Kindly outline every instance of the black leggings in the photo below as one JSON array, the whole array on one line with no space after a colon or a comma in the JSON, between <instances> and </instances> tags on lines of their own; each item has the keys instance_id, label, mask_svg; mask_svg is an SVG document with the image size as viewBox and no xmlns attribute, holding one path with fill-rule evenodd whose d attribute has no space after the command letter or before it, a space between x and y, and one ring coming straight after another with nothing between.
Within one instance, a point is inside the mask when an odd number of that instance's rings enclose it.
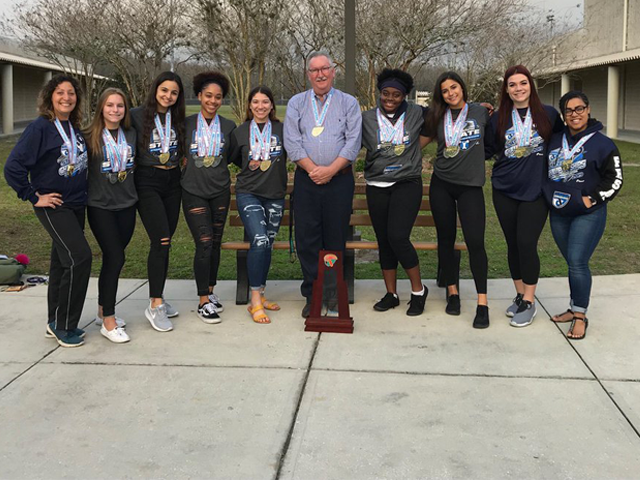
<instances>
[{"instance_id":1,"label":"black leggings","mask_svg":"<svg viewBox=\"0 0 640 480\"><path fill-rule=\"evenodd\" d=\"M459 276L454 251L457 229L457 215L459 216L463 234L469 253L470 267L478 294L487 294L488 261L484 243L486 218L484 197L482 187L465 186L452 183L439 179L435 173L431 179L429 194L432 213L436 227L438 243L438 257L447 286L456 285Z\"/></svg>"},{"instance_id":2,"label":"black leggings","mask_svg":"<svg viewBox=\"0 0 640 480\"><path fill-rule=\"evenodd\" d=\"M220 252L223 233L230 202L230 191L228 190L212 199L205 199L187 192L183 190L183 205L184 215L195 242L196 248L194 259L194 271L198 296L208 295L210 286L216 286L220 260Z\"/></svg>"},{"instance_id":3,"label":"black leggings","mask_svg":"<svg viewBox=\"0 0 640 480\"><path fill-rule=\"evenodd\" d=\"M537 285L540 271L540 262L537 250L538 241L547 219L548 208L543 196L532 202L515 200L501 193L494 188L493 193L494 206L508 246L508 261L511 275L513 280L521 280L528 285Z\"/></svg>"},{"instance_id":4,"label":"black leggings","mask_svg":"<svg viewBox=\"0 0 640 480\"><path fill-rule=\"evenodd\" d=\"M115 316L115 307L119 276L125 261L125 250L131 239L134 231L136 220L136 205L120 210L110 210L89 206L87 210L90 227L102 251L102 264L98 284L98 303L103 309L103 317Z\"/></svg>"},{"instance_id":5,"label":"black leggings","mask_svg":"<svg viewBox=\"0 0 640 480\"><path fill-rule=\"evenodd\" d=\"M166 170L153 167L139 166L135 172L135 181L139 199L138 206L139 213L150 240L150 248L147 265L148 269L149 293L150 298L158 298L162 297L168 271L169 257L171 238L175 232L179 218L182 190L180 184L180 168Z\"/></svg>"},{"instance_id":6,"label":"black leggings","mask_svg":"<svg viewBox=\"0 0 640 480\"><path fill-rule=\"evenodd\" d=\"M90 247L84 235L85 205L76 207L62 205L54 209L34 207L35 214L53 240L49 275L48 298L48 322L55 322L55 329L62 330L73 330L77 328L82 312L91 271L92 256Z\"/></svg>"},{"instance_id":7,"label":"black leggings","mask_svg":"<svg viewBox=\"0 0 640 480\"><path fill-rule=\"evenodd\" d=\"M379 246L379 259L382 270L396 270L399 262L406 271L419 265L417 253L411 242L410 237L412 229L419 211L422 199L422 182L420 178L398 182L389 187L366 186L366 194L369 213Z\"/></svg>"}]
</instances>

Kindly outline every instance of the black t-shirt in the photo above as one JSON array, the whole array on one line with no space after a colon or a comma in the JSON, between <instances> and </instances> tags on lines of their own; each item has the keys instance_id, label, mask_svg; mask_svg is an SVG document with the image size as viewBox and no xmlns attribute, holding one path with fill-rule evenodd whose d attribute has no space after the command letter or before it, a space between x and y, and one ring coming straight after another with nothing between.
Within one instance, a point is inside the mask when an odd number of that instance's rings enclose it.
<instances>
[{"instance_id":1,"label":"black t-shirt","mask_svg":"<svg viewBox=\"0 0 640 480\"><path fill-rule=\"evenodd\" d=\"M217 196L230 189L230 176L228 168L230 149L230 137L236 126L234 122L219 115L222 138L220 147L219 158L214 160L213 164L206 164L204 156L198 156L197 129L198 113L186 119L185 126L187 143L186 148L186 165L182 173L181 185L184 190L193 195L209 199Z\"/></svg>"},{"instance_id":2,"label":"black t-shirt","mask_svg":"<svg viewBox=\"0 0 640 480\"><path fill-rule=\"evenodd\" d=\"M138 107L130 110L132 125L137 134L136 164L144 166L156 166L160 165L167 166L179 166L179 145L177 133L173 118L170 133L169 153L170 155L169 160L165 163L160 162L159 157L161 154L161 145L160 136L154 123L153 122L150 138L144 138L144 107ZM158 114L164 128L166 115L164 114Z\"/></svg>"},{"instance_id":3,"label":"black t-shirt","mask_svg":"<svg viewBox=\"0 0 640 480\"><path fill-rule=\"evenodd\" d=\"M231 138L231 146L230 161L242 168L236 179L236 193L248 193L269 199L281 199L285 197L287 184L287 175L286 154L283 144L283 124L278 121L271 122L270 157L271 163L269 168L265 170L256 167L253 171L249 167L251 158L250 131L251 121L246 121L233 131Z\"/></svg>"},{"instance_id":4,"label":"black t-shirt","mask_svg":"<svg viewBox=\"0 0 640 480\"><path fill-rule=\"evenodd\" d=\"M134 179L134 165L136 154L136 131L132 128L124 131L128 146L127 162L125 176L113 171L106 154L106 148L101 138L99 151L89 153L88 205L109 210L121 210L136 204L138 199ZM117 131L111 133L117 143Z\"/></svg>"}]
</instances>

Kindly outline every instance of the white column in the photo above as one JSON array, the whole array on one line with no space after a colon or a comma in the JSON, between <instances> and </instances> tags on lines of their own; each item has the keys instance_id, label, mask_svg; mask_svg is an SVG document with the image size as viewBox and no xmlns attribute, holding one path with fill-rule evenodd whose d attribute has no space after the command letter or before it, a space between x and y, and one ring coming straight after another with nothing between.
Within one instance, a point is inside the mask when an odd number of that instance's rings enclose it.
<instances>
[{"instance_id":1,"label":"white column","mask_svg":"<svg viewBox=\"0 0 640 480\"><path fill-rule=\"evenodd\" d=\"M607 136L615 139L618 135L618 117L620 76L619 67L617 66L608 66L607 99Z\"/></svg>"},{"instance_id":2,"label":"white column","mask_svg":"<svg viewBox=\"0 0 640 480\"><path fill-rule=\"evenodd\" d=\"M570 79L569 75L565 73L566 74L562 74L561 79L561 90L560 95L562 96L570 91Z\"/></svg>"},{"instance_id":3,"label":"white column","mask_svg":"<svg viewBox=\"0 0 640 480\"><path fill-rule=\"evenodd\" d=\"M2 125L4 134L11 134L14 130L14 117L13 94L13 64L5 64L1 66L1 74L2 94Z\"/></svg>"},{"instance_id":4,"label":"white column","mask_svg":"<svg viewBox=\"0 0 640 480\"><path fill-rule=\"evenodd\" d=\"M43 84L45 84L49 82L52 79L53 75L52 71L46 71L44 74L44 80Z\"/></svg>"}]
</instances>

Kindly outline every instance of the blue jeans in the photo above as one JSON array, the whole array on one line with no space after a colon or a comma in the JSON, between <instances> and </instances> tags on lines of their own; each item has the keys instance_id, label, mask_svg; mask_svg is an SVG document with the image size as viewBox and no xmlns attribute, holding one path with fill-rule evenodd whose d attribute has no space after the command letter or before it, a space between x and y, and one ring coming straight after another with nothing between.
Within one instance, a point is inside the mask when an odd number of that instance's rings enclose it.
<instances>
[{"instance_id":1,"label":"blue jeans","mask_svg":"<svg viewBox=\"0 0 640 480\"><path fill-rule=\"evenodd\" d=\"M589 267L589 261L603 234L606 224L607 206L605 205L594 212L573 217L562 216L552 211L550 217L550 224L553 236L560 250L568 265L568 272L571 296L570 308L575 312L586 313L589 303L592 281L591 273Z\"/></svg>"},{"instance_id":2,"label":"blue jeans","mask_svg":"<svg viewBox=\"0 0 640 480\"><path fill-rule=\"evenodd\" d=\"M238 210L251 243L247 258L249 284L251 290L259 290L265 287L271 260L273 243L279 229L283 214L285 199L270 199L246 193L237 193L236 198Z\"/></svg>"}]
</instances>

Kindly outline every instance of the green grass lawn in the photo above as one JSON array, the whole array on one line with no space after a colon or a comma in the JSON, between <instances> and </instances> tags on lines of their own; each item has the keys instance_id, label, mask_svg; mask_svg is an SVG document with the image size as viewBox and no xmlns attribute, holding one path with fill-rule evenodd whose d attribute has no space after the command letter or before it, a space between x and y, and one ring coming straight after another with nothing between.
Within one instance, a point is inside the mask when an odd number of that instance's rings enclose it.
<instances>
[{"instance_id":1,"label":"green grass lawn","mask_svg":"<svg viewBox=\"0 0 640 480\"><path fill-rule=\"evenodd\" d=\"M640 157L640 145L617 141L625 166L625 180L623 190L610 205L607 230L591 262L593 273L598 275L640 272ZM25 253L32 259L28 272L34 274L47 272L51 240L36 218L29 203L20 201L2 177L0 181L0 210L2 214L0 225L0 253L12 256L18 253ZM489 260L489 278L509 278L506 256L506 245L492 204L489 180L484 188L487 207L487 226L486 243ZM192 262L194 248L193 239L182 217L173 240L169 273L170 278L193 279ZM133 239L127 250L127 260L122 276L132 278L146 278L146 258L148 251L148 239L142 225L139 221ZM553 240L547 223L540 241L539 248L543 276L566 276L566 266ZM289 254L285 251L275 251L270 278L275 279L301 279L300 264L290 262ZM357 278L381 278L376 252L362 252L358 257L356 272ZM220 279L235 279L235 252L223 251L220 272ZM420 252L422 273L424 278L435 278L437 260L435 252ZM4 162L18 137L0 138L0 167L4 167ZM87 225L87 234L94 256L93 275L98 275L101 263L99 248ZM416 240L429 240L435 237L434 229L416 228L412 237ZM228 227L223 240L240 240L242 236L240 229ZM463 252L461 274L465 278L471 278L468 263L468 255ZM362 228L362 239L375 240L375 236L370 228ZM280 240L288 240L288 227L283 227L279 235ZM223 107L222 115L232 118L229 107ZM433 146L426 148L426 159L433 155ZM425 182L429 182L430 172L427 168ZM487 176L492 166L487 163ZM283 107L280 114L283 118L284 111Z\"/></svg>"}]
</instances>

